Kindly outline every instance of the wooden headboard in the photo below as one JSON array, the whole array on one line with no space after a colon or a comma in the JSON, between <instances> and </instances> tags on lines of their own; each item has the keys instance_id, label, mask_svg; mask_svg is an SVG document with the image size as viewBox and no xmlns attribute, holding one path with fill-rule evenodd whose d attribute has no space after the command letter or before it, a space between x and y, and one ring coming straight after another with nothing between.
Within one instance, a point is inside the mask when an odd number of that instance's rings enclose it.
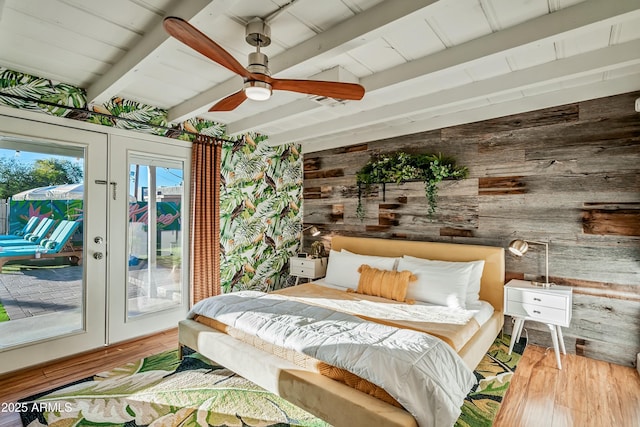
<instances>
[{"instance_id":1,"label":"wooden headboard","mask_svg":"<svg viewBox=\"0 0 640 427\"><path fill-rule=\"evenodd\" d=\"M505 275L505 265L504 248L487 246L446 243L396 240L338 236L333 236L331 244L332 249L338 251L343 249L359 254L368 255L398 257L405 255L436 260L451 261L468 261L485 260L484 270L481 280L480 299L487 301L492 304L497 311L503 311L503 299Z\"/></svg>"}]
</instances>

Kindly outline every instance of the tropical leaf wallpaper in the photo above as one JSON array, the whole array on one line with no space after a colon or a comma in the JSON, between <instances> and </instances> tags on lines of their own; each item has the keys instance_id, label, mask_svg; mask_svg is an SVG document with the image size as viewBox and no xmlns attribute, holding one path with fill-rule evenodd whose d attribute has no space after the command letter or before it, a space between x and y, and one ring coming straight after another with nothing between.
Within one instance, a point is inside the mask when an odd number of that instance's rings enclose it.
<instances>
[{"instance_id":1,"label":"tropical leaf wallpaper","mask_svg":"<svg viewBox=\"0 0 640 427\"><path fill-rule=\"evenodd\" d=\"M82 89L67 84L54 82L50 80L16 72L0 66L0 104L6 105L17 108L41 112L52 115L66 117L71 110L64 107L86 108L86 92Z\"/></svg>"},{"instance_id":2,"label":"tropical leaf wallpaper","mask_svg":"<svg viewBox=\"0 0 640 427\"><path fill-rule=\"evenodd\" d=\"M224 292L250 289L263 290L285 287L290 280L288 274L288 259L298 251L302 232L302 197L303 163L299 145L293 144L275 147L266 144L267 135L247 134L224 143L222 151L221 222L221 281ZM87 105L85 89L21 73L0 67L0 104L66 118L177 139L192 141L197 134L215 137L225 137L225 126L219 123L193 118L171 128L165 110L122 98L115 98L102 105Z\"/></svg>"},{"instance_id":3,"label":"tropical leaf wallpaper","mask_svg":"<svg viewBox=\"0 0 640 427\"><path fill-rule=\"evenodd\" d=\"M263 291L285 287L288 279L288 259L299 250L303 219L301 206L302 196L303 165L299 146L291 145L272 147L266 144L267 136L252 134L243 136L223 145L221 167L222 178L221 201L221 282L224 292L250 289Z\"/></svg>"},{"instance_id":4,"label":"tropical leaf wallpaper","mask_svg":"<svg viewBox=\"0 0 640 427\"><path fill-rule=\"evenodd\" d=\"M29 110L71 119L171 138L192 141L197 133L214 137L224 136L225 128L222 124L195 118L186 121L177 126L170 127L166 110L117 97L101 105L88 105L84 89L0 67L0 105Z\"/></svg>"}]
</instances>

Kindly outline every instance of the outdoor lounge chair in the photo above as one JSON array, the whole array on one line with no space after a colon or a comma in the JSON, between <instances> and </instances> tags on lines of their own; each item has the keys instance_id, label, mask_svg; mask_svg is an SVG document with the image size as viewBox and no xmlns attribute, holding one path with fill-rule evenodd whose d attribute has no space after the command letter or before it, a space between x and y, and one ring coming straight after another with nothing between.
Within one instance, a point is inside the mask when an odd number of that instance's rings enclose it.
<instances>
[{"instance_id":1,"label":"outdoor lounge chair","mask_svg":"<svg viewBox=\"0 0 640 427\"><path fill-rule=\"evenodd\" d=\"M32 216L25 225L22 229L14 233L15 234L0 235L0 241L7 240L13 240L18 238L22 238L25 234L33 232L36 227L39 223L39 218L35 216Z\"/></svg>"},{"instance_id":2,"label":"outdoor lounge chair","mask_svg":"<svg viewBox=\"0 0 640 427\"><path fill-rule=\"evenodd\" d=\"M0 253L0 268L9 261L20 260L47 259L61 257L69 257L73 265L77 264L81 261L82 255L82 249L74 249L70 244L70 239L77 229L79 225L79 221L63 221L56 227L55 238L52 234L53 239L44 239L37 245L1 248Z\"/></svg>"},{"instance_id":3,"label":"outdoor lounge chair","mask_svg":"<svg viewBox=\"0 0 640 427\"><path fill-rule=\"evenodd\" d=\"M15 238L10 240L8 239L0 241L0 247L7 247L30 246L39 244L47 235L56 222L48 218L43 218L33 232L25 234L24 236L15 236Z\"/></svg>"}]
</instances>

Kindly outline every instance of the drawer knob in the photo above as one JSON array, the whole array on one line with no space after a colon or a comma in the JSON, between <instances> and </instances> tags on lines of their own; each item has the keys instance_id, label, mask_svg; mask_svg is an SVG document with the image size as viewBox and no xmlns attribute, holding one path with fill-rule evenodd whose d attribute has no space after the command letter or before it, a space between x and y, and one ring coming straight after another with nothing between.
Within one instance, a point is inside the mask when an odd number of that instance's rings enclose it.
<instances>
[{"instance_id":1,"label":"drawer knob","mask_svg":"<svg viewBox=\"0 0 640 427\"><path fill-rule=\"evenodd\" d=\"M541 312L536 310L534 310L532 311L536 314L541 314Z\"/></svg>"},{"instance_id":2,"label":"drawer knob","mask_svg":"<svg viewBox=\"0 0 640 427\"><path fill-rule=\"evenodd\" d=\"M536 301L540 302L542 300L539 298L534 297L533 300Z\"/></svg>"}]
</instances>

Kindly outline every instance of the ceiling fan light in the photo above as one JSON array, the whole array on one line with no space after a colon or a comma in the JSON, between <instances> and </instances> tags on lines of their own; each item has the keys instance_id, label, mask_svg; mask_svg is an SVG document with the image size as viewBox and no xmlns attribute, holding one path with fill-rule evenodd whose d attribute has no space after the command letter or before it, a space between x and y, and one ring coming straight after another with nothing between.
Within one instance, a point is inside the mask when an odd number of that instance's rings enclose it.
<instances>
[{"instance_id":1,"label":"ceiling fan light","mask_svg":"<svg viewBox=\"0 0 640 427\"><path fill-rule=\"evenodd\" d=\"M258 81L247 81L244 86L245 95L251 100L262 101L267 100L270 98L272 91L271 85L269 83Z\"/></svg>"}]
</instances>

